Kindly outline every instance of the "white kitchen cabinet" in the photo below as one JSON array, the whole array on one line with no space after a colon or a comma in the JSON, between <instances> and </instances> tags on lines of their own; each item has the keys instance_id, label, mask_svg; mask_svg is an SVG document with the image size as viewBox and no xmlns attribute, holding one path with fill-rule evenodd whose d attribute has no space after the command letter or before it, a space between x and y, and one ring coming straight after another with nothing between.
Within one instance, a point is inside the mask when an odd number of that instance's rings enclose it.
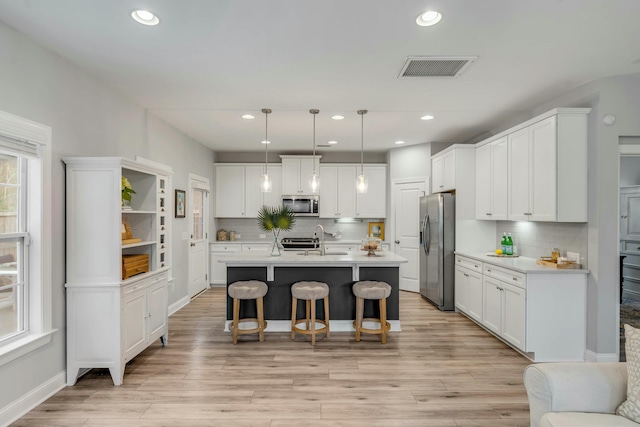
<instances>
[{"instance_id":1,"label":"white kitchen cabinet","mask_svg":"<svg viewBox=\"0 0 640 427\"><path fill-rule=\"evenodd\" d=\"M434 193L448 191L455 189L456 185L456 157L455 150L447 150L444 152L436 155L432 157L432 192Z\"/></svg>"},{"instance_id":2,"label":"white kitchen cabinet","mask_svg":"<svg viewBox=\"0 0 640 427\"><path fill-rule=\"evenodd\" d=\"M283 195L305 195L314 194L309 185L309 180L314 170L319 174L319 161L322 156L315 156L315 169L314 164L313 156L289 156L281 155L282 161L282 185L281 187ZM322 186L322 180L319 185Z\"/></svg>"},{"instance_id":3,"label":"white kitchen cabinet","mask_svg":"<svg viewBox=\"0 0 640 427\"><path fill-rule=\"evenodd\" d=\"M495 141L476 148L476 219L483 220L506 220L508 216L508 149L507 138L503 137Z\"/></svg>"},{"instance_id":4,"label":"white kitchen cabinet","mask_svg":"<svg viewBox=\"0 0 640 427\"><path fill-rule=\"evenodd\" d=\"M455 270L455 304L456 308L475 320L481 323L483 314L482 295L482 274L456 265Z\"/></svg>"},{"instance_id":5,"label":"white kitchen cabinet","mask_svg":"<svg viewBox=\"0 0 640 427\"><path fill-rule=\"evenodd\" d=\"M503 133L508 139L508 220L560 222L587 222L587 114L591 109L556 109L535 118Z\"/></svg>"},{"instance_id":6,"label":"white kitchen cabinet","mask_svg":"<svg viewBox=\"0 0 640 427\"><path fill-rule=\"evenodd\" d=\"M356 166L352 165L323 165L320 166L319 213L320 218L354 218L356 215Z\"/></svg>"},{"instance_id":7,"label":"white kitchen cabinet","mask_svg":"<svg viewBox=\"0 0 640 427\"><path fill-rule=\"evenodd\" d=\"M67 385L74 385L81 369L109 368L115 386L122 383L126 363L156 339L162 337L165 345L168 331L167 312L167 289L170 272L169 227L171 168L149 161L132 161L120 158L63 158L66 165L66 239ZM140 266L142 273L123 279L123 255L148 255L148 265ZM135 191L129 207L121 207L121 179L127 178ZM126 223L137 241L122 243L122 225Z\"/></svg>"},{"instance_id":8,"label":"white kitchen cabinet","mask_svg":"<svg viewBox=\"0 0 640 427\"><path fill-rule=\"evenodd\" d=\"M268 193L263 193L260 186L262 177L264 173L264 164L215 164L215 217L224 218L256 218L259 210L263 205L274 206L281 206L282 169L280 165L268 165L268 174L272 181L272 191Z\"/></svg>"},{"instance_id":9,"label":"white kitchen cabinet","mask_svg":"<svg viewBox=\"0 0 640 427\"><path fill-rule=\"evenodd\" d=\"M226 265L219 262L220 256L226 254L241 251L242 249L242 245L238 243L212 243L210 246L210 284L215 285L226 285L227 281L226 270Z\"/></svg>"},{"instance_id":10,"label":"white kitchen cabinet","mask_svg":"<svg viewBox=\"0 0 640 427\"><path fill-rule=\"evenodd\" d=\"M620 221L620 240L640 241L640 187L633 187L631 188L622 188L620 194Z\"/></svg>"},{"instance_id":11,"label":"white kitchen cabinet","mask_svg":"<svg viewBox=\"0 0 640 427\"><path fill-rule=\"evenodd\" d=\"M488 276L484 276L483 280L484 302L482 323L486 328L507 341L520 350L525 351L525 330L526 308L526 292L525 290Z\"/></svg>"},{"instance_id":12,"label":"white kitchen cabinet","mask_svg":"<svg viewBox=\"0 0 640 427\"><path fill-rule=\"evenodd\" d=\"M387 170L386 165L373 165L364 165L363 169L365 176L368 180L368 188L367 193L356 193L356 217L361 218L386 218L386 200ZM356 174L360 173L359 167ZM354 182L353 187L356 187Z\"/></svg>"}]
</instances>

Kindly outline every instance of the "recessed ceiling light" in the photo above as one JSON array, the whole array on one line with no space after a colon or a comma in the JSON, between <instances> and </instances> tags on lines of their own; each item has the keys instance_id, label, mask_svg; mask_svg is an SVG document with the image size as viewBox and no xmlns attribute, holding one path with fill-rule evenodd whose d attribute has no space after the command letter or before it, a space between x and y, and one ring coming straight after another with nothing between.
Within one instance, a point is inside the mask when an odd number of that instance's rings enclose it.
<instances>
[{"instance_id":1,"label":"recessed ceiling light","mask_svg":"<svg viewBox=\"0 0 640 427\"><path fill-rule=\"evenodd\" d=\"M260 142L263 144L269 144L272 142L270 141L266 141L264 140Z\"/></svg>"},{"instance_id":2,"label":"recessed ceiling light","mask_svg":"<svg viewBox=\"0 0 640 427\"><path fill-rule=\"evenodd\" d=\"M256 117L250 114L245 114L241 116L244 119L250 120L255 118Z\"/></svg>"},{"instance_id":3,"label":"recessed ceiling light","mask_svg":"<svg viewBox=\"0 0 640 427\"><path fill-rule=\"evenodd\" d=\"M399 140L394 143L397 145L405 144L405 141Z\"/></svg>"},{"instance_id":4,"label":"recessed ceiling light","mask_svg":"<svg viewBox=\"0 0 640 427\"><path fill-rule=\"evenodd\" d=\"M335 115L331 117L334 120L343 120L344 118L344 116L340 115Z\"/></svg>"},{"instance_id":5,"label":"recessed ceiling light","mask_svg":"<svg viewBox=\"0 0 640 427\"><path fill-rule=\"evenodd\" d=\"M326 142L331 145L334 145L338 143L338 141L333 140L331 141Z\"/></svg>"},{"instance_id":6,"label":"recessed ceiling light","mask_svg":"<svg viewBox=\"0 0 640 427\"><path fill-rule=\"evenodd\" d=\"M436 11L428 11L423 13L417 17L416 22L419 26L431 26L437 24L442 19L442 15Z\"/></svg>"},{"instance_id":7,"label":"recessed ceiling light","mask_svg":"<svg viewBox=\"0 0 640 427\"><path fill-rule=\"evenodd\" d=\"M151 12L144 10L136 10L131 13L132 18L137 22L144 25L153 26L158 25L160 21L156 15Z\"/></svg>"},{"instance_id":8,"label":"recessed ceiling light","mask_svg":"<svg viewBox=\"0 0 640 427\"><path fill-rule=\"evenodd\" d=\"M420 118L421 120L425 120L425 121L434 119L434 116L432 115L425 115Z\"/></svg>"}]
</instances>

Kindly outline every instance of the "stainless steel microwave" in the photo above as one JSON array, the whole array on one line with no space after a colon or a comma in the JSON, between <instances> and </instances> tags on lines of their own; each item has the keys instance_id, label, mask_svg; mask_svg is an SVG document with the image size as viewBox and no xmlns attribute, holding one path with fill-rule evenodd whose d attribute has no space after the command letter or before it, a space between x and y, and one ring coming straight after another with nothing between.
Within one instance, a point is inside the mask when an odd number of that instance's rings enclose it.
<instances>
[{"instance_id":1,"label":"stainless steel microwave","mask_svg":"<svg viewBox=\"0 0 640 427\"><path fill-rule=\"evenodd\" d=\"M318 196L282 196L282 202L283 206L289 207L297 216L319 216Z\"/></svg>"}]
</instances>

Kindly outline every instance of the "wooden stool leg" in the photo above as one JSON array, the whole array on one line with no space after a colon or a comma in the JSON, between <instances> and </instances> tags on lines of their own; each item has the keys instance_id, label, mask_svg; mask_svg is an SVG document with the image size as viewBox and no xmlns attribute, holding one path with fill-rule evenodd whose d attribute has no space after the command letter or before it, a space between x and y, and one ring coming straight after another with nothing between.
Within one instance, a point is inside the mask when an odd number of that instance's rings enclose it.
<instances>
[{"instance_id":1,"label":"wooden stool leg","mask_svg":"<svg viewBox=\"0 0 640 427\"><path fill-rule=\"evenodd\" d=\"M293 297L292 298L292 306L291 325L291 329L290 340L294 340L295 331L294 330L295 325L296 321L297 311L297 298Z\"/></svg>"},{"instance_id":2,"label":"wooden stool leg","mask_svg":"<svg viewBox=\"0 0 640 427\"><path fill-rule=\"evenodd\" d=\"M240 302L239 299L234 298L233 301L233 319L232 338L233 344L237 344L238 336L239 311Z\"/></svg>"},{"instance_id":3,"label":"wooden stool leg","mask_svg":"<svg viewBox=\"0 0 640 427\"><path fill-rule=\"evenodd\" d=\"M264 332L265 324L264 320L263 297L259 297L256 302L257 306L257 314L259 333L259 341L262 342L264 341Z\"/></svg>"},{"instance_id":4,"label":"wooden stool leg","mask_svg":"<svg viewBox=\"0 0 640 427\"><path fill-rule=\"evenodd\" d=\"M311 325L312 345L315 345L316 331L315 332L316 308L316 300L312 300L314 301L308 301L311 311L311 319L310 321Z\"/></svg>"},{"instance_id":5,"label":"wooden stool leg","mask_svg":"<svg viewBox=\"0 0 640 427\"><path fill-rule=\"evenodd\" d=\"M379 300L380 312L380 326L382 330L381 333L381 339L382 345L386 343L388 329L387 328L386 299L387 298L384 298Z\"/></svg>"},{"instance_id":6,"label":"wooden stool leg","mask_svg":"<svg viewBox=\"0 0 640 427\"><path fill-rule=\"evenodd\" d=\"M324 298L324 309L326 325L327 329L326 330L326 337L329 338L330 336L330 330L329 326L330 322L329 317L329 301L328 296Z\"/></svg>"},{"instance_id":7,"label":"wooden stool leg","mask_svg":"<svg viewBox=\"0 0 640 427\"><path fill-rule=\"evenodd\" d=\"M310 330L310 325L309 321L310 317L310 300L306 300L306 314L305 318L306 320L305 322L306 330Z\"/></svg>"},{"instance_id":8,"label":"wooden stool leg","mask_svg":"<svg viewBox=\"0 0 640 427\"><path fill-rule=\"evenodd\" d=\"M365 299L357 297L356 302L356 341L360 342L361 334L361 330L363 318L364 300Z\"/></svg>"}]
</instances>

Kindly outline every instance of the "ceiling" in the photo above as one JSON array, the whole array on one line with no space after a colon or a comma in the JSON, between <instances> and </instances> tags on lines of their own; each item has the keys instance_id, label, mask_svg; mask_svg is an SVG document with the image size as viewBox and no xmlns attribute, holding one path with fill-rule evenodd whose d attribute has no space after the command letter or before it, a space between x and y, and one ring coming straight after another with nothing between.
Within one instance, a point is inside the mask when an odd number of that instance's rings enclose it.
<instances>
[{"instance_id":1,"label":"ceiling","mask_svg":"<svg viewBox=\"0 0 640 427\"><path fill-rule=\"evenodd\" d=\"M364 147L366 151L388 151L398 139L409 145L431 142L466 142L568 90L601 77L640 72L640 0L398 0L264 0L0 0L0 20L102 79L156 115L215 151L262 151L266 125L260 110L265 107L274 110L269 119L270 152L311 152L313 141L311 108L317 108L316 144L336 139L339 143L323 151L358 151L361 145L361 124L357 109L370 110L364 118ZM479 58L458 78L397 78L407 56L471 55ZM143 26L130 19L130 11L140 8L151 10L161 18L160 26ZM414 22L417 16L430 8L442 12L443 20L433 27L420 27ZM241 114L255 114L256 120L243 120ZM436 117L432 121L419 120L425 113ZM329 117L339 113L346 118L337 122Z\"/></svg>"}]
</instances>

